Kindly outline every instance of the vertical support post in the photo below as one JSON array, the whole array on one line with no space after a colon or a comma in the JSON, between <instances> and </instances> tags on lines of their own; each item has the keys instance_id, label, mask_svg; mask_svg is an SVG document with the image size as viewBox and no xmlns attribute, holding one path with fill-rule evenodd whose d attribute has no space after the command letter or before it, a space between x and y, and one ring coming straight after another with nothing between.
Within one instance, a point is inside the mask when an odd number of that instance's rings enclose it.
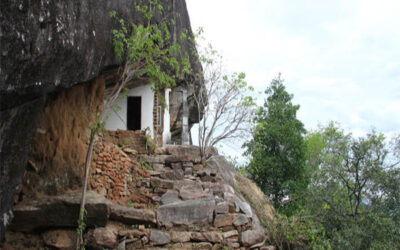
<instances>
[{"instance_id":1,"label":"vertical support post","mask_svg":"<svg viewBox=\"0 0 400 250\"><path fill-rule=\"evenodd\" d=\"M164 121L163 126L164 124L163 133L163 143L164 145L169 144L171 143L170 120L170 110L169 105L170 107L169 95L171 91L170 87L165 90L165 98L164 117Z\"/></svg>"},{"instance_id":2,"label":"vertical support post","mask_svg":"<svg viewBox=\"0 0 400 250\"><path fill-rule=\"evenodd\" d=\"M181 134L182 141L182 145L188 145L190 144L189 127L188 120L189 114L189 110L187 100L187 89L183 88L182 91L182 101L183 105L182 124L182 136Z\"/></svg>"}]
</instances>

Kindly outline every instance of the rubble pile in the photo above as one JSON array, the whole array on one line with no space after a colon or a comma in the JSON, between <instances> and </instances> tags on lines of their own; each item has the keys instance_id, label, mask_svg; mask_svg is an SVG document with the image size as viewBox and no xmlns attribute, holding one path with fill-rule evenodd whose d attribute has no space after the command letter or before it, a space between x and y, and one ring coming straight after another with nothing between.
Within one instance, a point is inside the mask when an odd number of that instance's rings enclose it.
<instances>
[{"instance_id":1,"label":"rubble pile","mask_svg":"<svg viewBox=\"0 0 400 250\"><path fill-rule=\"evenodd\" d=\"M121 148L103 139L103 141L96 144L94 151L94 166L91 172L90 183L90 189L104 196L115 203L122 204L128 204L133 207L143 208L147 206L153 206L152 191L150 188L150 181L145 182L150 178L150 173L148 169L149 165L146 165L143 161L143 166L138 160L137 151L128 147Z\"/></svg>"}]
</instances>

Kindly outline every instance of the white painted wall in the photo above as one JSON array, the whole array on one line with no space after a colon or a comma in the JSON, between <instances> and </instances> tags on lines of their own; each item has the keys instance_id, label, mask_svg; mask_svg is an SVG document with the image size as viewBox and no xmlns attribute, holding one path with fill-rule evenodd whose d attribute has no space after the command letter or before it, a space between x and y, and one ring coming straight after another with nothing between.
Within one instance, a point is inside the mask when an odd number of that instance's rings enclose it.
<instances>
[{"instance_id":1,"label":"white painted wall","mask_svg":"<svg viewBox=\"0 0 400 250\"><path fill-rule=\"evenodd\" d=\"M171 90L172 89L166 89L165 92L165 96L166 108L164 112L164 116L163 120L164 124L163 131L163 144L170 144L171 140L170 126L170 122L169 103L169 94Z\"/></svg>"},{"instance_id":2,"label":"white painted wall","mask_svg":"<svg viewBox=\"0 0 400 250\"><path fill-rule=\"evenodd\" d=\"M106 124L106 130L115 130L119 129L126 130L127 128L127 96L133 96L140 96L142 101L141 110L141 130L143 130L148 126L153 137L153 114L154 98L154 94L151 88L151 83L146 85L140 86L129 90L126 96L122 95L116 100L114 106L119 107L119 111L115 108L112 110L106 110L106 114L110 113L110 115Z\"/></svg>"}]
</instances>

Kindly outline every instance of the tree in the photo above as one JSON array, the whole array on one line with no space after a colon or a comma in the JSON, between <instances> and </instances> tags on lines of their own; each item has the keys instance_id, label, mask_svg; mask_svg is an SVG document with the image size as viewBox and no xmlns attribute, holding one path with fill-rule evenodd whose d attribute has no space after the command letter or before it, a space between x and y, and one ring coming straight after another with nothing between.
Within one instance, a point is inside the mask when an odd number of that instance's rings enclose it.
<instances>
[{"instance_id":1,"label":"tree","mask_svg":"<svg viewBox=\"0 0 400 250\"><path fill-rule=\"evenodd\" d=\"M148 4L138 5L136 10L144 16L144 23L126 25L124 20L118 18L115 11L110 11L110 17L116 19L122 28L113 31L113 38L114 50L121 63L121 76L119 81L115 84L110 93L106 97L105 106L112 106L114 102L118 97L122 90L127 87L130 82L140 79L149 81L154 84L153 89L157 93L161 90L175 85L175 79L181 75L186 73L190 73L190 66L189 59L187 54L183 55L179 44L171 35L168 27L175 27L175 22L167 17L156 23L152 21L154 14L162 14L164 7L156 0L147 0ZM187 35L184 31L179 38L182 40L187 40Z\"/></svg>"},{"instance_id":2,"label":"tree","mask_svg":"<svg viewBox=\"0 0 400 250\"><path fill-rule=\"evenodd\" d=\"M327 236L338 248L355 249L394 249L400 247L400 186L400 168L398 160L394 158L389 161L388 156L390 152L385 142L385 136L373 130L364 137L355 138L350 134L346 134L336 123L330 123L328 126L321 128L307 136L308 147L307 164L313 174L307 197L307 208L310 214L316 216L316 220L324 226ZM392 152L396 155L396 151Z\"/></svg>"},{"instance_id":3,"label":"tree","mask_svg":"<svg viewBox=\"0 0 400 250\"><path fill-rule=\"evenodd\" d=\"M293 200L306 190L308 180L305 169L305 146L303 136L306 132L302 123L295 117L300 105L293 105L291 101L293 97L286 90L280 75L272 80L271 84L265 92L267 96L263 107L260 107L254 120L254 126L252 134L252 139L244 145L247 149L245 153L250 157L250 162L247 168L250 178L254 180L264 192L271 197L275 208L282 208L285 199ZM290 210L288 205L285 210L289 213ZM297 204L290 201L290 205Z\"/></svg>"},{"instance_id":4,"label":"tree","mask_svg":"<svg viewBox=\"0 0 400 250\"><path fill-rule=\"evenodd\" d=\"M126 25L124 19L117 18L117 14L114 10L110 12L110 17L116 19L120 25L120 29L113 30L113 40L114 50L121 63L120 74L120 78L109 92L106 93L103 107L103 111L108 109L115 110L114 103L118 97L132 81L136 80L149 81L154 84L153 89L156 93L165 88L172 87L175 83L175 79L182 74L190 73L190 66L188 56L181 53L180 45L171 37L168 27L174 27L174 21L164 18L158 22L153 22L153 16L156 14L162 14L164 7L156 0L149 0L141 4L136 6L137 12L143 16L143 23ZM78 224L77 250L81 248L83 243L82 235L84 230L85 201L92 153L95 142L99 132L103 129L108 116L104 112L97 115L97 119L91 128L90 141L86 157L85 172ZM179 39L187 39L184 33Z\"/></svg>"},{"instance_id":5,"label":"tree","mask_svg":"<svg viewBox=\"0 0 400 250\"><path fill-rule=\"evenodd\" d=\"M198 77L204 77L204 85L194 85L195 94L194 99L197 106L199 123L198 130L198 143L203 161L209 156L212 149L217 143L235 138L243 137L249 130L249 123L253 110L255 104L251 95L253 88L246 83L245 78L245 73L234 73L230 74L225 72L221 55L209 45L201 48L198 44L199 58L203 67L203 75Z\"/></svg>"}]
</instances>

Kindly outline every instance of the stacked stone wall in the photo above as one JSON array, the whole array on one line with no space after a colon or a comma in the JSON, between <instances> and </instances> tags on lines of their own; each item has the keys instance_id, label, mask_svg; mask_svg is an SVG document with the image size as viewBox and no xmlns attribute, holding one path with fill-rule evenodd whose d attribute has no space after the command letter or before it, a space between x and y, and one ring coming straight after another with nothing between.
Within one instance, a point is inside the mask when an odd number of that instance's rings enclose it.
<instances>
[{"instance_id":1,"label":"stacked stone wall","mask_svg":"<svg viewBox=\"0 0 400 250\"><path fill-rule=\"evenodd\" d=\"M114 131L104 131L103 136L103 140L109 142L110 142L120 147L127 147L131 149L136 150L138 154L146 154L147 152L146 146L145 131L139 130L135 131L131 130L118 130Z\"/></svg>"},{"instance_id":2,"label":"stacked stone wall","mask_svg":"<svg viewBox=\"0 0 400 250\"><path fill-rule=\"evenodd\" d=\"M89 192L88 211L88 229L85 236L88 247L95 249L148 249L152 248L183 249L271 249L264 246L266 237L257 215L249 204L230 182L226 174L231 171L222 158L217 156L202 164L198 148L191 146L170 146L156 149L153 155L139 154L129 147L121 148L106 140L96 145L94 163L89 187L95 192ZM66 227L77 226L73 213L79 206L79 192L56 197L27 202L16 207L16 218L11 228L16 231L22 231L26 234L36 235L36 230L40 229L42 240L38 245L60 248L61 240L60 235L74 243L74 234ZM10 231L6 236L6 244L12 244L13 238L20 236ZM68 215L70 219L56 220L58 214ZM47 220L45 213L49 211L58 213ZM23 223L29 219L31 223L26 227Z\"/></svg>"}]
</instances>

